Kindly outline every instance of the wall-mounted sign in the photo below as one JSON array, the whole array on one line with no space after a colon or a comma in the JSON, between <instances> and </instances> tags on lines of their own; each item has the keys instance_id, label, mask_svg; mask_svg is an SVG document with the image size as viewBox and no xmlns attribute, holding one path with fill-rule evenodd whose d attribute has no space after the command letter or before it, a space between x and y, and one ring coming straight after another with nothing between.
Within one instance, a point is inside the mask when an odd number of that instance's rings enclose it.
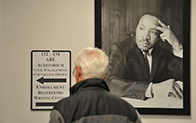
<instances>
[{"instance_id":1,"label":"wall-mounted sign","mask_svg":"<svg viewBox=\"0 0 196 123\"><path fill-rule=\"evenodd\" d=\"M51 51L47 50L33 50L31 53L31 109L34 110L51 110L53 107L55 103L64 98L69 96L69 91L71 84L71 52L69 51L62 51L55 50Z\"/></svg>"}]
</instances>

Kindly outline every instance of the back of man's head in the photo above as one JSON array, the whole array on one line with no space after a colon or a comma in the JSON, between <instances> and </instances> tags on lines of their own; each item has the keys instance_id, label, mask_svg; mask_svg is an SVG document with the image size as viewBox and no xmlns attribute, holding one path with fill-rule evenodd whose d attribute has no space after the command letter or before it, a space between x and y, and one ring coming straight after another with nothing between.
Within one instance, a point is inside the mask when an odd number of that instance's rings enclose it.
<instances>
[{"instance_id":1,"label":"back of man's head","mask_svg":"<svg viewBox=\"0 0 196 123\"><path fill-rule=\"evenodd\" d=\"M108 65L108 56L101 50L97 48L94 48L88 47L83 49L78 53L78 55L76 56L75 63L74 61L75 66L79 66L81 69L82 73L84 77L84 79L93 78L98 78L103 79L106 74Z\"/></svg>"}]
</instances>

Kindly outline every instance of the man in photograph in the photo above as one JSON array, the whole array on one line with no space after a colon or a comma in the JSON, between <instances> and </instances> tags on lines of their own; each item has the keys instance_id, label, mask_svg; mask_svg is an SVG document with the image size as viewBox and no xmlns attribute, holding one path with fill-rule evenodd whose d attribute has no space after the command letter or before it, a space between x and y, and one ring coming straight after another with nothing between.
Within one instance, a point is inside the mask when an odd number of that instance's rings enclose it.
<instances>
[{"instance_id":1,"label":"man in photograph","mask_svg":"<svg viewBox=\"0 0 196 123\"><path fill-rule=\"evenodd\" d=\"M110 88L111 92L119 96L145 100L149 98L153 98L155 96L159 95L159 88L168 90L168 87L172 87L175 88L177 84L176 81L183 81L183 47L182 45L171 30L170 25L166 26L158 17L150 13L143 15L140 19L138 24L136 28L135 35L125 41L119 42L111 47L110 54L110 58L108 75L106 81ZM172 50L171 52L159 45L164 42L168 43ZM177 90L171 93L176 97L182 98L182 91ZM171 95L165 94L169 96Z\"/></svg>"}]
</instances>

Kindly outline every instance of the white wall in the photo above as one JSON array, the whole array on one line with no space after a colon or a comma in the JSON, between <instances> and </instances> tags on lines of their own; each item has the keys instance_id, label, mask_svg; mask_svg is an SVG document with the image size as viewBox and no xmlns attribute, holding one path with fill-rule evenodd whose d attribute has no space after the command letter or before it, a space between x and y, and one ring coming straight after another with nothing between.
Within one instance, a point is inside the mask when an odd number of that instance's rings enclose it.
<instances>
[{"instance_id":1,"label":"white wall","mask_svg":"<svg viewBox=\"0 0 196 123\"><path fill-rule=\"evenodd\" d=\"M2 79L3 75L3 72L2 67L3 69L2 64L3 60L2 56L3 54L2 50L3 52L3 48L2 33L2 0L0 0L0 79L1 77L0 84L0 119L2 119L3 121L3 106L4 108L3 103L4 103L3 96L4 90L3 92L4 87L3 82L3 77ZM0 121L1 123L1 120Z\"/></svg>"},{"instance_id":2,"label":"white wall","mask_svg":"<svg viewBox=\"0 0 196 123\"><path fill-rule=\"evenodd\" d=\"M3 103L1 99L0 101L0 123L37 123L48 122L49 118L49 111L30 111L30 102L31 94L30 90L31 86L30 73L30 52L34 49L70 49L72 52L72 62L75 56L80 49L89 46L94 46L94 0L0 0L1 9L0 10L0 24L3 20L3 30L1 34L3 35L3 51L0 55L3 55L3 68L0 72L3 72L4 78L1 79L0 84L4 86L0 86L0 99L3 97ZM195 106L196 99L195 92L196 94L195 86L196 76L191 75L191 103L192 111L191 109L192 116L174 116L146 115L142 115L143 122L146 123L195 123L196 121L196 104ZM192 34L196 31L196 27L195 23L196 19L195 13L193 16L193 11L196 12L196 8L194 8L196 5L196 0L192 0L192 20L192 24L191 49L191 73L196 73L196 64L192 64L196 61L196 56L192 54L196 51L192 46L196 46L196 36ZM3 17L1 20L1 13L3 10ZM72 78L72 85L76 81ZM0 47L1 45L2 41L0 41ZM0 61L2 61L1 56Z\"/></svg>"},{"instance_id":3,"label":"white wall","mask_svg":"<svg viewBox=\"0 0 196 123\"><path fill-rule=\"evenodd\" d=\"M3 0L3 24L4 28L3 32L4 38L4 44L3 53L5 74L4 87L4 123L41 123L48 122L49 116L49 111L30 111L31 85L31 78L30 71L31 64L30 54L31 50L36 49L70 49L72 52L72 62L76 54L81 48L89 46L94 46L94 0ZM71 79L74 81L74 78Z\"/></svg>"}]
</instances>

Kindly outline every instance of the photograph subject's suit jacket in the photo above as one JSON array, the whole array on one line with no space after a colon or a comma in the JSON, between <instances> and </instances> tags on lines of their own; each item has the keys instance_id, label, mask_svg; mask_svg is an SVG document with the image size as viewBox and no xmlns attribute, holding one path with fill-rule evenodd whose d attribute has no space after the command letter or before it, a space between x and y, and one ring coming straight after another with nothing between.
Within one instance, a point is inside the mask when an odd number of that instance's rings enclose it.
<instances>
[{"instance_id":1,"label":"photograph subject's suit jacket","mask_svg":"<svg viewBox=\"0 0 196 123\"><path fill-rule=\"evenodd\" d=\"M126 40L118 43L112 46L110 50L110 58L108 74L106 81L112 93L113 93L119 96L140 99L145 100L145 92L150 82L157 83L171 78L182 81L183 79L183 59L176 56L171 52L161 47L157 44L153 49L152 54L151 52L152 58L152 65L151 74L149 73L149 69L146 62L145 61L142 51L138 48L134 42L134 38L130 38Z\"/></svg>"}]
</instances>

